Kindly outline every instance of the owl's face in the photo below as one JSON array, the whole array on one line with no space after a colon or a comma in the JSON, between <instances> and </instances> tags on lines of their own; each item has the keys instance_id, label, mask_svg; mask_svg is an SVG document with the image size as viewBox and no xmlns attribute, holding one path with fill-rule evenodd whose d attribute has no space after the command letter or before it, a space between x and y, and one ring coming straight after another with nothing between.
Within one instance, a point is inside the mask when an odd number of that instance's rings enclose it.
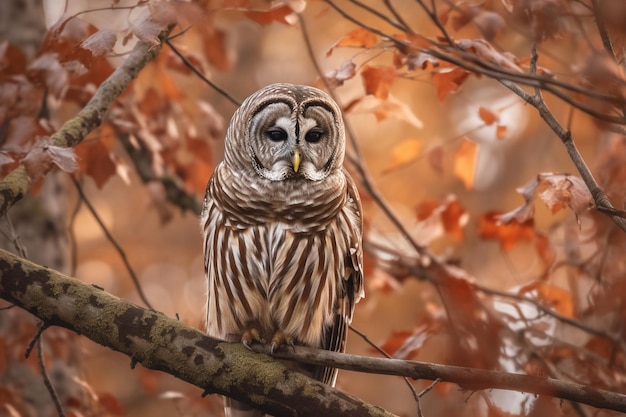
<instances>
[{"instance_id":1,"label":"owl's face","mask_svg":"<svg viewBox=\"0 0 626 417\"><path fill-rule=\"evenodd\" d=\"M234 115L227 133L225 159L226 163L237 169L249 169L251 166L256 174L270 181L281 181L301 178L313 181L319 181L325 178L334 170L341 169L345 151L345 139L343 123L338 105L324 92L313 87L287 84L274 84L260 90L248 97Z\"/></svg>"}]
</instances>

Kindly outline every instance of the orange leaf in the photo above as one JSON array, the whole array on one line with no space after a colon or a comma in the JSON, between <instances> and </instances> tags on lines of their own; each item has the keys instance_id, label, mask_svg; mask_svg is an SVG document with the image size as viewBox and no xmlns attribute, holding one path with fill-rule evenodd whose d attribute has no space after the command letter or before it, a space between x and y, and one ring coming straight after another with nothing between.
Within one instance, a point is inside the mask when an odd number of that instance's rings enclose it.
<instances>
[{"instance_id":1,"label":"orange leaf","mask_svg":"<svg viewBox=\"0 0 626 417\"><path fill-rule=\"evenodd\" d=\"M496 130L496 135L498 139L504 139L506 135L507 131L507 127L503 125L497 125Z\"/></svg>"},{"instance_id":2,"label":"orange leaf","mask_svg":"<svg viewBox=\"0 0 626 417\"><path fill-rule=\"evenodd\" d=\"M471 73L463 69L456 67L447 67L434 72L433 72L431 77L434 85L435 85L438 99L442 101L451 93L458 91L463 83L465 82Z\"/></svg>"},{"instance_id":3,"label":"orange leaf","mask_svg":"<svg viewBox=\"0 0 626 417\"><path fill-rule=\"evenodd\" d=\"M519 291L520 294L533 291L537 291L537 297L547 303L559 313L567 317L573 317L574 310L573 305L573 299L570 292L560 287L540 281L537 281L530 284L523 286Z\"/></svg>"},{"instance_id":4,"label":"orange leaf","mask_svg":"<svg viewBox=\"0 0 626 417\"><path fill-rule=\"evenodd\" d=\"M327 51L327 56L330 56L336 47L353 47L370 48L374 46L378 43L378 36L366 29L362 28L358 28L351 31L347 34Z\"/></svg>"},{"instance_id":5,"label":"orange leaf","mask_svg":"<svg viewBox=\"0 0 626 417\"><path fill-rule=\"evenodd\" d=\"M465 188L472 189L475 177L475 167L477 155L477 145L466 138L465 137L457 149L454 156L454 174L464 182Z\"/></svg>"},{"instance_id":6,"label":"orange leaf","mask_svg":"<svg viewBox=\"0 0 626 417\"><path fill-rule=\"evenodd\" d=\"M455 197L447 199L445 208L441 214L441 219L445 232L455 241L460 243L463 239L463 228L467 223L469 216L460 203Z\"/></svg>"},{"instance_id":7,"label":"orange leaf","mask_svg":"<svg viewBox=\"0 0 626 417\"><path fill-rule=\"evenodd\" d=\"M276 22L282 23L287 25L291 25L295 23L294 12L286 3L277 7L272 8L266 11L250 10L244 12L245 16L263 26Z\"/></svg>"},{"instance_id":8,"label":"orange leaf","mask_svg":"<svg viewBox=\"0 0 626 417\"><path fill-rule=\"evenodd\" d=\"M415 161L419 155L422 145L420 141L416 139L406 139L393 146L391 158L391 162L387 168L382 172L386 173Z\"/></svg>"},{"instance_id":9,"label":"orange leaf","mask_svg":"<svg viewBox=\"0 0 626 417\"><path fill-rule=\"evenodd\" d=\"M499 118L497 114L486 108L481 106L480 108L479 106L479 116L483 121L486 125L490 125L497 121Z\"/></svg>"},{"instance_id":10,"label":"orange leaf","mask_svg":"<svg viewBox=\"0 0 626 417\"><path fill-rule=\"evenodd\" d=\"M529 219L523 223L514 218L506 224L501 221L497 212L490 212L480 216L478 227L478 233L481 238L486 239L499 240L502 250L507 251L511 249L521 241L531 241L535 235L533 220Z\"/></svg>"},{"instance_id":11,"label":"orange leaf","mask_svg":"<svg viewBox=\"0 0 626 417\"><path fill-rule=\"evenodd\" d=\"M395 68L388 66L377 67L366 65L361 71L361 75L365 89L367 95L372 95L383 100L387 99L389 95L391 86L397 75Z\"/></svg>"}]
</instances>

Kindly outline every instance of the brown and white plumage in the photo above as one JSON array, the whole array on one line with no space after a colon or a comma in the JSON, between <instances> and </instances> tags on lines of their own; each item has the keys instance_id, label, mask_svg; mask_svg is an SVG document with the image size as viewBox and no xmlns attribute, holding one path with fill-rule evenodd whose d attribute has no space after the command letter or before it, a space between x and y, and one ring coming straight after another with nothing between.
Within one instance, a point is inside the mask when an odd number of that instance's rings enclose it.
<instances>
[{"instance_id":1,"label":"brown and white plumage","mask_svg":"<svg viewBox=\"0 0 626 417\"><path fill-rule=\"evenodd\" d=\"M247 98L233 116L226 136L224 161L217 166L207 186L201 220L204 239L204 262L208 286L207 333L229 341L272 343L272 347L292 343L338 351L344 351L347 325L351 320L355 303L363 296L361 226L361 205L355 185L342 166L345 152L345 133L340 109L326 93L312 87L287 84L274 84L260 90ZM336 370L301 366L300 370L331 385L335 384ZM261 415L242 404L226 400L227 415Z\"/></svg>"}]
</instances>

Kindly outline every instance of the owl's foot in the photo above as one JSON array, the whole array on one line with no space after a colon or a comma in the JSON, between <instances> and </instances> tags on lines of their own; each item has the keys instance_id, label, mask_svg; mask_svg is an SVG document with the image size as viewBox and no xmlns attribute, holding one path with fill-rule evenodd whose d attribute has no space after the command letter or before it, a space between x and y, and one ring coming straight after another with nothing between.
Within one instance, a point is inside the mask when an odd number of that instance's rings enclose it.
<instances>
[{"instance_id":1,"label":"owl's foot","mask_svg":"<svg viewBox=\"0 0 626 417\"><path fill-rule=\"evenodd\" d=\"M271 340L271 347L270 351L272 354L279 348L283 345L287 345L291 346L291 348L295 350L295 339L292 337L287 335L279 330L274 335Z\"/></svg>"},{"instance_id":2,"label":"owl's foot","mask_svg":"<svg viewBox=\"0 0 626 417\"><path fill-rule=\"evenodd\" d=\"M245 329L242 333L241 342L247 349L251 350L251 344L254 342L258 342L264 344L265 340L261 335L260 331L253 325Z\"/></svg>"}]
</instances>

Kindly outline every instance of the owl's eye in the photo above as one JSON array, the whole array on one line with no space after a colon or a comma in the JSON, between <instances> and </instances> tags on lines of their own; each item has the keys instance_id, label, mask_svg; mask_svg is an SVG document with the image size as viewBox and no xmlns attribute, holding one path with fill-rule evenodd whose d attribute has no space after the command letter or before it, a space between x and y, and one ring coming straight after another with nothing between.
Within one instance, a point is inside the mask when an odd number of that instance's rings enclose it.
<instances>
[{"instance_id":1,"label":"owl's eye","mask_svg":"<svg viewBox=\"0 0 626 417\"><path fill-rule=\"evenodd\" d=\"M271 129L266 132L267 137L272 141L277 142L279 142L287 140L288 135L287 134L284 130L276 128L272 129Z\"/></svg>"},{"instance_id":2,"label":"owl's eye","mask_svg":"<svg viewBox=\"0 0 626 417\"><path fill-rule=\"evenodd\" d=\"M320 141L322 137L323 133L320 131L315 130L311 130L305 134L305 140L310 143L316 143Z\"/></svg>"}]
</instances>

